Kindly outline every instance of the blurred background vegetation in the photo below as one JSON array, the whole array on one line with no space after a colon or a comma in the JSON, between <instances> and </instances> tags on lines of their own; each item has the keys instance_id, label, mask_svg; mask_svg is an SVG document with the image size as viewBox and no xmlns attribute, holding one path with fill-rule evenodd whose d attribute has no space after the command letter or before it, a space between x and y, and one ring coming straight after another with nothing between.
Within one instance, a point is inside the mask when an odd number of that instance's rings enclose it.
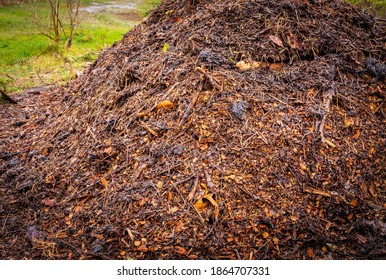
<instances>
[{"instance_id":1,"label":"blurred background vegetation","mask_svg":"<svg viewBox=\"0 0 386 280\"><path fill-rule=\"evenodd\" d=\"M95 60L102 50L121 39L124 34L141 21L144 16L161 1L159 0L135 0L131 1L115 0L81 0L81 7L91 7L97 4L107 4L112 2L122 4L133 1L136 5L134 9L120 12L116 10L105 10L98 12L91 12L80 11L80 20L70 48L66 48L66 42L65 38L59 42L55 42L46 36L41 35L42 31L34 14L38 14L41 20L48 20L50 16L50 8L47 0L34 1L28 0L21 2L14 0L0 0L0 88L5 85L7 92L19 91L29 87L53 83L64 83L75 76L76 72L81 70L89 63ZM69 28L67 20L68 14L65 8L65 0L63 0L60 12L63 19L64 30Z\"/></svg>"},{"instance_id":2,"label":"blurred background vegetation","mask_svg":"<svg viewBox=\"0 0 386 280\"><path fill-rule=\"evenodd\" d=\"M65 83L90 62L94 61L103 49L109 46L114 42L120 40L125 33L138 23L153 8L161 2L161 0L134 0L130 1L120 0L80 0L81 7L88 7L97 4L119 3L124 4L130 2L137 4L131 12L104 11L93 13L81 11L79 23L70 48L66 48L65 39L55 43L46 36L42 36L36 15L43 21L50 18L50 8L47 0L0 0L0 85L5 86L8 92L19 91L29 87L53 83ZM380 17L386 17L386 0L346 0L357 6ZM64 29L69 28L65 23L67 15L65 8L66 0L62 0L61 16L63 16Z\"/></svg>"},{"instance_id":3,"label":"blurred background vegetation","mask_svg":"<svg viewBox=\"0 0 386 280\"><path fill-rule=\"evenodd\" d=\"M350 3L358 6L370 13L382 18L386 18L386 0L345 0Z\"/></svg>"}]
</instances>

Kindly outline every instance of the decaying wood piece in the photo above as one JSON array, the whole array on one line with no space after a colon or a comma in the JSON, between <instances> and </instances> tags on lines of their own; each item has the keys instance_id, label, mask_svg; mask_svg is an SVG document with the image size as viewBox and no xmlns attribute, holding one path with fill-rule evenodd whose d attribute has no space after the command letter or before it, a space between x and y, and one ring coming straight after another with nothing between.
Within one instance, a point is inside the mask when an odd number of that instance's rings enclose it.
<instances>
[{"instance_id":1,"label":"decaying wood piece","mask_svg":"<svg viewBox=\"0 0 386 280\"><path fill-rule=\"evenodd\" d=\"M196 70L203 74L204 74L205 78L207 78L207 79L213 88L215 88L220 91L224 90L223 89L220 85L220 84L217 80L207 73L207 71L202 67L196 67Z\"/></svg>"},{"instance_id":2,"label":"decaying wood piece","mask_svg":"<svg viewBox=\"0 0 386 280\"><path fill-rule=\"evenodd\" d=\"M323 115L322 120L319 126L319 131L321 139L321 142L324 143L328 144L330 146L335 147L335 144L334 144L329 140L325 138L324 133L324 128L327 117L330 111L330 105L335 94L336 87L334 82L326 92L325 97L324 95L325 101L325 106Z\"/></svg>"},{"instance_id":3,"label":"decaying wood piece","mask_svg":"<svg viewBox=\"0 0 386 280\"><path fill-rule=\"evenodd\" d=\"M182 118L181 119L178 126L181 128L185 123L189 117L197 100L200 93L198 90L197 92L195 92L187 108L184 113Z\"/></svg>"}]
</instances>

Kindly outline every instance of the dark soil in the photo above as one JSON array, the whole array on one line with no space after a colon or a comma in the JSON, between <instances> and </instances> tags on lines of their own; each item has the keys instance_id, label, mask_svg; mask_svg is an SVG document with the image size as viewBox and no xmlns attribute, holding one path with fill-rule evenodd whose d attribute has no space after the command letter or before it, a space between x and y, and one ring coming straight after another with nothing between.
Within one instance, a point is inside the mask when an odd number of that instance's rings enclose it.
<instances>
[{"instance_id":1,"label":"dark soil","mask_svg":"<svg viewBox=\"0 0 386 280\"><path fill-rule=\"evenodd\" d=\"M82 75L65 86L33 90L20 95L12 95L18 105L1 105L0 168L0 201L1 259L358 259L380 259L386 257L386 84L386 29L382 22L339 0L241 0L167 0L152 12L148 18L101 55Z\"/></svg>"}]
</instances>

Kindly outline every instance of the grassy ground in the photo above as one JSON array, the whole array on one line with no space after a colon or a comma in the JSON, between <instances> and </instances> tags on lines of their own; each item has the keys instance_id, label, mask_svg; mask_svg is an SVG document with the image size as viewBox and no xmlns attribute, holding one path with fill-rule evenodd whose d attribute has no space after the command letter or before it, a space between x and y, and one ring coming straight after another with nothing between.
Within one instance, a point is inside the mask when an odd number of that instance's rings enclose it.
<instances>
[{"instance_id":1,"label":"grassy ground","mask_svg":"<svg viewBox=\"0 0 386 280\"><path fill-rule=\"evenodd\" d=\"M49 83L64 83L74 76L77 70L81 70L87 63L94 61L100 52L104 48L121 39L124 34L139 22L138 21L161 0L146 0L142 1L136 0L137 7L134 13L125 14L109 12L91 13L82 12L81 23L74 38L72 47L68 50L64 48L64 42L55 46L52 41L39 34L39 28L33 24L31 13L31 7L23 5L0 6L0 85L4 85L8 92L19 91L26 88ZM49 9L46 1L34 3L32 8L44 17L48 15ZM101 0L83 0L81 6L88 6L92 2L110 2Z\"/></svg>"},{"instance_id":2,"label":"grassy ground","mask_svg":"<svg viewBox=\"0 0 386 280\"><path fill-rule=\"evenodd\" d=\"M374 14L379 17L386 18L386 0L347 0L347 2L357 5L371 13Z\"/></svg>"}]
</instances>

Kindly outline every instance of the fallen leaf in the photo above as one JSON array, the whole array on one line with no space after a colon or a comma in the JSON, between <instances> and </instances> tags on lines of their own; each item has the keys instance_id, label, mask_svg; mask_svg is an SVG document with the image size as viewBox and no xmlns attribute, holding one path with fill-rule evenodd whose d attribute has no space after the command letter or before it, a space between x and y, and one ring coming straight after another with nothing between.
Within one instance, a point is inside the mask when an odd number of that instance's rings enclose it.
<instances>
[{"instance_id":1,"label":"fallen leaf","mask_svg":"<svg viewBox=\"0 0 386 280\"><path fill-rule=\"evenodd\" d=\"M47 206L51 206L55 204L56 200L54 199L44 199L43 198L42 203Z\"/></svg>"},{"instance_id":2,"label":"fallen leaf","mask_svg":"<svg viewBox=\"0 0 386 280\"><path fill-rule=\"evenodd\" d=\"M300 164L300 168L304 171L307 171L308 170L307 166L305 162L301 162Z\"/></svg>"},{"instance_id":3,"label":"fallen leaf","mask_svg":"<svg viewBox=\"0 0 386 280\"><path fill-rule=\"evenodd\" d=\"M369 157L371 158L375 152L375 148L373 147L371 147L369 151Z\"/></svg>"},{"instance_id":4,"label":"fallen leaf","mask_svg":"<svg viewBox=\"0 0 386 280\"><path fill-rule=\"evenodd\" d=\"M104 151L104 153L108 155L112 155L114 151L114 148L110 146L111 147L106 148Z\"/></svg>"},{"instance_id":5,"label":"fallen leaf","mask_svg":"<svg viewBox=\"0 0 386 280\"><path fill-rule=\"evenodd\" d=\"M170 215L171 214L176 213L179 209L177 206L172 208L169 210Z\"/></svg>"},{"instance_id":6,"label":"fallen leaf","mask_svg":"<svg viewBox=\"0 0 386 280\"><path fill-rule=\"evenodd\" d=\"M107 189L109 185L107 181L104 177L101 177L100 180L104 187L105 186Z\"/></svg>"},{"instance_id":7,"label":"fallen leaf","mask_svg":"<svg viewBox=\"0 0 386 280\"><path fill-rule=\"evenodd\" d=\"M165 43L162 50L165 54L166 53L169 47L169 44L167 43Z\"/></svg>"},{"instance_id":8,"label":"fallen leaf","mask_svg":"<svg viewBox=\"0 0 386 280\"><path fill-rule=\"evenodd\" d=\"M273 63L269 65L269 69L272 71L278 71L282 69L283 68L283 64L279 63Z\"/></svg>"},{"instance_id":9,"label":"fallen leaf","mask_svg":"<svg viewBox=\"0 0 386 280\"><path fill-rule=\"evenodd\" d=\"M236 63L236 67L241 70L243 71L258 68L260 68L262 64L258 62L254 61L250 62L240 61Z\"/></svg>"},{"instance_id":10,"label":"fallen leaf","mask_svg":"<svg viewBox=\"0 0 386 280\"><path fill-rule=\"evenodd\" d=\"M49 154L49 149L47 148L45 148L43 152L43 155L48 156Z\"/></svg>"},{"instance_id":11,"label":"fallen leaf","mask_svg":"<svg viewBox=\"0 0 386 280\"><path fill-rule=\"evenodd\" d=\"M278 37L277 36L269 35L269 39L274 43L279 46L284 47L282 40Z\"/></svg>"},{"instance_id":12,"label":"fallen leaf","mask_svg":"<svg viewBox=\"0 0 386 280\"><path fill-rule=\"evenodd\" d=\"M175 246L176 253L180 254L181 255L186 255L187 253L186 249L182 247L178 246Z\"/></svg>"},{"instance_id":13,"label":"fallen leaf","mask_svg":"<svg viewBox=\"0 0 386 280\"><path fill-rule=\"evenodd\" d=\"M268 238L269 234L268 232L263 232L263 236L262 234L263 238L267 239L265 238Z\"/></svg>"},{"instance_id":14,"label":"fallen leaf","mask_svg":"<svg viewBox=\"0 0 386 280\"><path fill-rule=\"evenodd\" d=\"M354 207L356 207L358 204L358 198L357 200L356 198L352 200L349 204Z\"/></svg>"},{"instance_id":15,"label":"fallen leaf","mask_svg":"<svg viewBox=\"0 0 386 280\"><path fill-rule=\"evenodd\" d=\"M196 210L202 211L207 208L210 203L205 199L201 198L196 202L195 207L198 209Z\"/></svg>"},{"instance_id":16,"label":"fallen leaf","mask_svg":"<svg viewBox=\"0 0 386 280\"><path fill-rule=\"evenodd\" d=\"M311 248L307 248L307 255L311 258L315 258L316 256L316 255L313 249Z\"/></svg>"},{"instance_id":17,"label":"fallen leaf","mask_svg":"<svg viewBox=\"0 0 386 280\"><path fill-rule=\"evenodd\" d=\"M377 198L377 194L375 190L374 185L370 185L369 190L370 194L375 198Z\"/></svg>"},{"instance_id":18,"label":"fallen leaf","mask_svg":"<svg viewBox=\"0 0 386 280\"><path fill-rule=\"evenodd\" d=\"M156 107L157 110L163 108L170 109L174 108L174 103L169 100L166 100L159 102L157 106Z\"/></svg>"},{"instance_id":19,"label":"fallen leaf","mask_svg":"<svg viewBox=\"0 0 386 280\"><path fill-rule=\"evenodd\" d=\"M148 247L147 249L146 245L142 245L138 247L137 250L142 251L140 252L146 253L148 251Z\"/></svg>"},{"instance_id":20,"label":"fallen leaf","mask_svg":"<svg viewBox=\"0 0 386 280\"><path fill-rule=\"evenodd\" d=\"M55 183L55 179L54 175L50 174L52 175L47 175L45 178L45 183L49 184L53 184Z\"/></svg>"},{"instance_id":21,"label":"fallen leaf","mask_svg":"<svg viewBox=\"0 0 386 280\"><path fill-rule=\"evenodd\" d=\"M360 137L361 133L360 129L357 129L355 134L353 136L354 139L358 139Z\"/></svg>"},{"instance_id":22,"label":"fallen leaf","mask_svg":"<svg viewBox=\"0 0 386 280\"><path fill-rule=\"evenodd\" d=\"M346 128L354 125L355 121L355 119L353 118L347 118L344 120L345 126Z\"/></svg>"},{"instance_id":23,"label":"fallen leaf","mask_svg":"<svg viewBox=\"0 0 386 280\"><path fill-rule=\"evenodd\" d=\"M290 31L290 36L287 36L287 42L292 49L294 49L303 50L304 48L302 43L298 41L297 37L293 34Z\"/></svg>"},{"instance_id":24,"label":"fallen leaf","mask_svg":"<svg viewBox=\"0 0 386 280\"><path fill-rule=\"evenodd\" d=\"M211 206L213 207L213 214L215 219L217 219L219 214L219 208L217 203L213 197L213 195L214 194L208 193L206 194L196 202L195 206L199 212L207 209Z\"/></svg>"}]
</instances>

